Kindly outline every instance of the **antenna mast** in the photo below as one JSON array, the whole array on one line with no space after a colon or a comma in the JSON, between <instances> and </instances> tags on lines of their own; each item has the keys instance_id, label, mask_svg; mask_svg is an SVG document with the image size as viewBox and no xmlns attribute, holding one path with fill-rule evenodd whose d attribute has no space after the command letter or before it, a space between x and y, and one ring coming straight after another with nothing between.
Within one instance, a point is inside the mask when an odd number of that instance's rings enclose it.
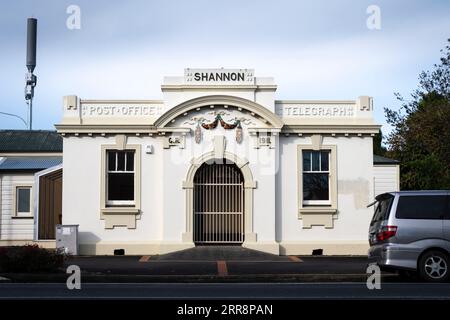
<instances>
[{"instance_id":1,"label":"antenna mast","mask_svg":"<svg viewBox=\"0 0 450 320\"><path fill-rule=\"evenodd\" d=\"M28 120L29 130L32 130L32 103L34 95L34 88L37 82L37 77L33 73L36 66L36 49L37 27L37 19L33 18L28 18L27 23L27 43L26 64L28 71L25 76L26 83L25 90L25 98L27 102L29 108L28 115Z\"/></svg>"}]
</instances>

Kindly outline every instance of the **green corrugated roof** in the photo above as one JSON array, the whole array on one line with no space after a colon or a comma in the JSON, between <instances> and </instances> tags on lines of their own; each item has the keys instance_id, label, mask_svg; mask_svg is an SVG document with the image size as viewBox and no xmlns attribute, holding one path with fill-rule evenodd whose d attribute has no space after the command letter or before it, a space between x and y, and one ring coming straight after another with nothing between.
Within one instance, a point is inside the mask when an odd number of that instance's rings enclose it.
<instances>
[{"instance_id":1,"label":"green corrugated roof","mask_svg":"<svg viewBox=\"0 0 450 320\"><path fill-rule=\"evenodd\" d=\"M42 130L0 130L0 152L5 153L11 153L18 152L16 153L29 152L62 152L62 138L56 131Z\"/></svg>"},{"instance_id":2,"label":"green corrugated roof","mask_svg":"<svg viewBox=\"0 0 450 320\"><path fill-rule=\"evenodd\" d=\"M400 161L384 157L377 155L374 154L373 157L373 164L399 164L400 162Z\"/></svg>"}]
</instances>

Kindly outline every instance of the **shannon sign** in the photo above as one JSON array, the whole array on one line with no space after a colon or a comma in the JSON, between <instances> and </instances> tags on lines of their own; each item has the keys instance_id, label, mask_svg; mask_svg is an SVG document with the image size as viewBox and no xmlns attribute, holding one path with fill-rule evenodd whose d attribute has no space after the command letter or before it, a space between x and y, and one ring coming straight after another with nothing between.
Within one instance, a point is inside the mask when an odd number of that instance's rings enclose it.
<instances>
[{"instance_id":1,"label":"shannon sign","mask_svg":"<svg viewBox=\"0 0 450 320\"><path fill-rule=\"evenodd\" d=\"M250 69L185 69L185 82L188 84L208 84L212 85L217 84L243 84L248 85L254 83L254 70Z\"/></svg>"}]
</instances>

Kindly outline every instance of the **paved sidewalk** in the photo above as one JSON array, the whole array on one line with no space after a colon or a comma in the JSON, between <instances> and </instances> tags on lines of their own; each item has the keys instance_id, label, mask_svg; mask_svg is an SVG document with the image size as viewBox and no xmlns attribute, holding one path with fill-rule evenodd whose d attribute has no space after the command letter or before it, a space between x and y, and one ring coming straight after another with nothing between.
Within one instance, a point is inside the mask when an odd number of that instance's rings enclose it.
<instances>
[{"instance_id":1,"label":"paved sidewalk","mask_svg":"<svg viewBox=\"0 0 450 320\"><path fill-rule=\"evenodd\" d=\"M85 256L73 257L67 261L67 265L76 264L85 272L91 272L111 274L170 275L266 275L272 274L276 275L285 274L366 274L367 257L295 256L279 256L248 249L237 246L218 247L214 246L203 246L163 255L148 256Z\"/></svg>"},{"instance_id":2,"label":"paved sidewalk","mask_svg":"<svg viewBox=\"0 0 450 320\"><path fill-rule=\"evenodd\" d=\"M341 274L366 275L367 257L296 256L279 256L235 246L222 247L204 246L163 255L149 256L104 256L74 257L67 261L67 265L76 264L85 272L109 274L158 275L187 275L234 276L279 275L310 274Z\"/></svg>"},{"instance_id":3,"label":"paved sidewalk","mask_svg":"<svg viewBox=\"0 0 450 320\"><path fill-rule=\"evenodd\" d=\"M329 281L366 281L367 257L359 256L279 256L248 249L237 246L203 246L163 255L125 256L78 256L69 258L66 262L66 266L73 265L79 266L82 272L82 276L85 280L95 282L209 282L213 281L230 282L251 282L302 281L306 282ZM67 278L67 273L56 274L16 275L12 274L4 276L16 282L34 282L39 281L60 282ZM384 274L384 277L398 279L396 274Z\"/></svg>"}]
</instances>

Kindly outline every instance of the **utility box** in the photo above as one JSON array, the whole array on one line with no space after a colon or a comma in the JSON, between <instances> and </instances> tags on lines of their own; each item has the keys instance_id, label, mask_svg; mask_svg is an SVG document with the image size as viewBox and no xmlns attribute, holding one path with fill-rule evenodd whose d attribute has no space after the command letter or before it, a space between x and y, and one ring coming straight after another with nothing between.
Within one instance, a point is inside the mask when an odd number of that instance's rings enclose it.
<instances>
[{"instance_id":1,"label":"utility box","mask_svg":"<svg viewBox=\"0 0 450 320\"><path fill-rule=\"evenodd\" d=\"M57 250L69 255L78 255L78 225L56 225L56 248Z\"/></svg>"}]
</instances>

